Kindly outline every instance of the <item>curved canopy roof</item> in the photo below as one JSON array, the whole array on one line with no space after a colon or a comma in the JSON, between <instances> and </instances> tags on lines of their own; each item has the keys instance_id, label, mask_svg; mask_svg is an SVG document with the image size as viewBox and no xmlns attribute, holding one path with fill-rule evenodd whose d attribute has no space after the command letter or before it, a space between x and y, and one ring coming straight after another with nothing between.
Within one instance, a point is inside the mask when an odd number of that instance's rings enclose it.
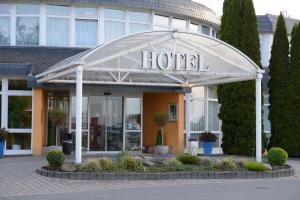
<instances>
[{"instance_id":1,"label":"curved canopy roof","mask_svg":"<svg viewBox=\"0 0 300 200\"><path fill-rule=\"evenodd\" d=\"M36 76L37 82L76 83L76 77L75 71L78 66L83 66L83 84L101 84L157 86L186 87L205 85L215 85L225 83L249 80L255 79L258 72L262 72L258 66L250 59L240 51L226 43L214 38L203 35L176 31L152 31L132 35L121 38L105 45L97 47L81 53L62 61Z\"/></svg>"}]
</instances>

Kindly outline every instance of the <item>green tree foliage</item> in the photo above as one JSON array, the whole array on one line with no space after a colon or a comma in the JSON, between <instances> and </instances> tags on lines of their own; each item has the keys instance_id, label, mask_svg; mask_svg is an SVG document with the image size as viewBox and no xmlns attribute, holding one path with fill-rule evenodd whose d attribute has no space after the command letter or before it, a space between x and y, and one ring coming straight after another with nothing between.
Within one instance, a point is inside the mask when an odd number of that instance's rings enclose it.
<instances>
[{"instance_id":1,"label":"green tree foliage","mask_svg":"<svg viewBox=\"0 0 300 200\"><path fill-rule=\"evenodd\" d=\"M289 132L283 131L285 132L280 133L282 138L278 138L283 140L281 147L287 151L289 155L299 157L300 155L300 114L299 116L300 110L300 24L296 24L293 29L292 34L291 42L290 63L290 79L289 77L290 82L289 93L290 97L289 98L290 102L288 103L289 107L289 117L288 121L292 124L289 127ZM273 129L272 132L273 135Z\"/></svg>"},{"instance_id":2,"label":"green tree foliage","mask_svg":"<svg viewBox=\"0 0 300 200\"><path fill-rule=\"evenodd\" d=\"M287 29L284 18L282 14L279 15L277 23L272 46L270 63L269 67L270 73L269 71L270 79L268 84L269 88L269 99L270 103L269 112L269 117L271 124L271 132L270 146L276 146L283 147L284 142L287 138L287 136L291 130L289 118L289 109L288 102L290 98L288 89L289 83L289 44L287 32Z\"/></svg>"},{"instance_id":3,"label":"green tree foliage","mask_svg":"<svg viewBox=\"0 0 300 200\"><path fill-rule=\"evenodd\" d=\"M235 154L250 155L255 153L255 81L246 81L237 83L225 84L218 87L218 98L221 105L219 116L222 121L223 142L222 147L225 154ZM223 13L220 34L221 39L235 47L251 58L258 66L260 62L260 48L258 31L257 20L252 0L225 0L223 6Z\"/></svg>"}]
</instances>

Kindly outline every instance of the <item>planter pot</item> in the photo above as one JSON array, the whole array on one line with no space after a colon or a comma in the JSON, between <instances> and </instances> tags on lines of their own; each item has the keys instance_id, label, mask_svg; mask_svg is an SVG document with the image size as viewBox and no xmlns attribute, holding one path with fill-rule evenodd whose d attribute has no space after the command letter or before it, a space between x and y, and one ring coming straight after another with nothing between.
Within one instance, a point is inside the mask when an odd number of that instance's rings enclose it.
<instances>
[{"instance_id":1,"label":"planter pot","mask_svg":"<svg viewBox=\"0 0 300 200\"><path fill-rule=\"evenodd\" d=\"M156 147L156 152L161 155L165 155L168 154L169 150L169 147L168 146L164 146L160 145Z\"/></svg>"},{"instance_id":2,"label":"planter pot","mask_svg":"<svg viewBox=\"0 0 300 200\"><path fill-rule=\"evenodd\" d=\"M2 159L4 154L4 141L2 140L0 140L0 159Z\"/></svg>"},{"instance_id":3,"label":"planter pot","mask_svg":"<svg viewBox=\"0 0 300 200\"><path fill-rule=\"evenodd\" d=\"M210 156L212 152L213 144L213 142L203 142L203 148L205 157L206 156Z\"/></svg>"},{"instance_id":4,"label":"planter pot","mask_svg":"<svg viewBox=\"0 0 300 200\"><path fill-rule=\"evenodd\" d=\"M199 142L197 141L189 141L190 154L191 153L193 155L197 155Z\"/></svg>"},{"instance_id":5,"label":"planter pot","mask_svg":"<svg viewBox=\"0 0 300 200\"><path fill-rule=\"evenodd\" d=\"M13 144L12 146L12 150L21 150L21 145L17 144Z\"/></svg>"}]
</instances>

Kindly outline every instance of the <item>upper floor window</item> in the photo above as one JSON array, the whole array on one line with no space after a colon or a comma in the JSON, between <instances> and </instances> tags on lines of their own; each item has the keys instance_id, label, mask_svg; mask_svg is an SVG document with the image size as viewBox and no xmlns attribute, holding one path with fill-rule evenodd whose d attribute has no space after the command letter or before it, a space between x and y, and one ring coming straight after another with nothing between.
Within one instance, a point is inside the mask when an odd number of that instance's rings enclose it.
<instances>
[{"instance_id":1,"label":"upper floor window","mask_svg":"<svg viewBox=\"0 0 300 200\"><path fill-rule=\"evenodd\" d=\"M52 46L69 46L70 44L70 7L66 6L48 5L47 6L47 36L46 34L47 45Z\"/></svg>"},{"instance_id":2,"label":"upper floor window","mask_svg":"<svg viewBox=\"0 0 300 200\"><path fill-rule=\"evenodd\" d=\"M95 46L97 45L98 25L98 13L97 8L77 7L76 9L75 30L76 46Z\"/></svg>"},{"instance_id":3,"label":"upper floor window","mask_svg":"<svg viewBox=\"0 0 300 200\"><path fill-rule=\"evenodd\" d=\"M190 23L189 30L191 32L198 33L199 31L199 25L196 23Z\"/></svg>"},{"instance_id":4,"label":"upper floor window","mask_svg":"<svg viewBox=\"0 0 300 200\"><path fill-rule=\"evenodd\" d=\"M210 35L210 28L208 26L204 25L202 25L202 34L209 35Z\"/></svg>"},{"instance_id":5,"label":"upper floor window","mask_svg":"<svg viewBox=\"0 0 300 200\"><path fill-rule=\"evenodd\" d=\"M9 45L10 45L10 12L11 6L8 4L0 4L0 46Z\"/></svg>"},{"instance_id":6,"label":"upper floor window","mask_svg":"<svg viewBox=\"0 0 300 200\"><path fill-rule=\"evenodd\" d=\"M108 42L125 35L125 11L121 10L105 9L104 10L104 38L105 42Z\"/></svg>"},{"instance_id":7,"label":"upper floor window","mask_svg":"<svg viewBox=\"0 0 300 200\"><path fill-rule=\"evenodd\" d=\"M132 33L146 31L150 29L149 24L149 13L135 12L128 12L129 22L129 33Z\"/></svg>"},{"instance_id":8,"label":"upper floor window","mask_svg":"<svg viewBox=\"0 0 300 200\"><path fill-rule=\"evenodd\" d=\"M39 5L23 4L17 4L16 7L16 44L19 45L39 45L39 21L40 7Z\"/></svg>"},{"instance_id":9,"label":"upper floor window","mask_svg":"<svg viewBox=\"0 0 300 200\"><path fill-rule=\"evenodd\" d=\"M154 22L154 29L157 30L169 30L169 17L164 16L160 15L154 15L153 24Z\"/></svg>"},{"instance_id":10,"label":"upper floor window","mask_svg":"<svg viewBox=\"0 0 300 200\"><path fill-rule=\"evenodd\" d=\"M184 30L186 30L187 26L187 24L185 20L181 19L173 18L172 25L173 29Z\"/></svg>"}]
</instances>

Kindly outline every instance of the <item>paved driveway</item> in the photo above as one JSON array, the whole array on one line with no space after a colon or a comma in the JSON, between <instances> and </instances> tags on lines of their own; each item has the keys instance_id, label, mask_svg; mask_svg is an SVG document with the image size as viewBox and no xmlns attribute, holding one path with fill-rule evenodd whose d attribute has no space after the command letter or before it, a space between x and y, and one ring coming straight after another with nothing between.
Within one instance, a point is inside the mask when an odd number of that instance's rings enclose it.
<instances>
[{"instance_id":1,"label":"paved driveway","mask_svg":"<svg viewBox=\"0 0 300 200\"><path fill-rule=\"evenodd\" d=\"M205 193L205 190L209 195L209 191L215 194L219 191L219 195L225 194L229 187L241 187L240 191L247 190L248 185L257 186L259 191L266 193L265 188L274 185L271 189L278 192L278 186L282 185L282 189L290 195L295 195L292 193L298 193L300 200L300 161L289 161L296 169L296 175L292 177L278 179L256 180L176 180L152 181L87 181L65 180L43 177L35 173L35 170L41 166L46 164L45 159L41 157L16 157L14 158L7 158L0 160L0 199L48 199L45 197L53 197L49 199L67 199L68 196L71 199L82 199L82 195L86 193L86 197L90 196L94 194L98 196L101 192L102 199L113 199L122 198L123 192L127 191L130 198L127 199L140 199L136 195L130 196L136 192L148 194L151 194L152 189L158 193L156 194L169 190L175 194L179 192L178 188L184 189L182 194L194 188L196 192L195 194L201 191ZM225 190L212 190L208 188L222 188ZM172 199L178 199L172 196ZM160 199L169 199L167 197ZM296 186L299 190L295 189ZM114 196L116 198L110 198Z\"/></svg>"}]
</instances>

